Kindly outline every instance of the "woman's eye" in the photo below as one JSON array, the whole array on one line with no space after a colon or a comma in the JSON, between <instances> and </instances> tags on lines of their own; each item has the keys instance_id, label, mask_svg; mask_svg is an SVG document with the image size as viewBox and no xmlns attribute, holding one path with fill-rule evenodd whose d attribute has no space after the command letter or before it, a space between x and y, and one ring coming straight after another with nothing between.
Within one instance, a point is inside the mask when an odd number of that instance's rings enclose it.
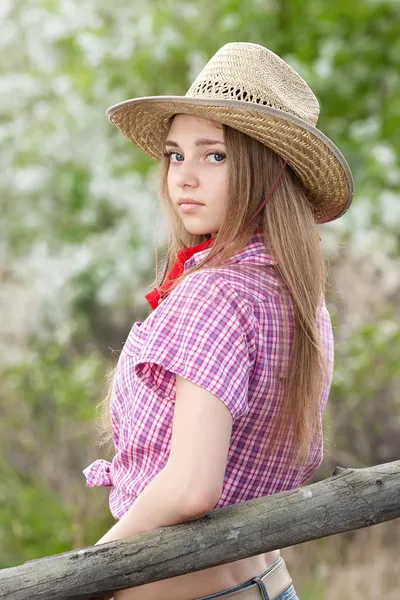
<instances>
[{"instance_id":1,"label":"woman's eye","mask_svg":"<svg viewBox=\"0 0 400 600\"><path fill-rule=\"evenodd\" d=\"M169 158L171 162L183 162L180 160L184 157L182 155L176 152L169 152L167 155ZM178 158L176 158L176 161L175 160L171 161L171 159L174 154L176 157L181 157L181 159Z\"/></svg>"},{"instance_id":2,"label":"woman's eye","mask_svg":"<svg viewBox=\"0 0 400 600\"><path fill-rule=\"evenodd\" d=\"M208 156L214 156L216 159L216 163L219 163L223 161L226 157L226 155L222 153L218 152L213 152L207 155Z\"/></svg>"}]
</instances>

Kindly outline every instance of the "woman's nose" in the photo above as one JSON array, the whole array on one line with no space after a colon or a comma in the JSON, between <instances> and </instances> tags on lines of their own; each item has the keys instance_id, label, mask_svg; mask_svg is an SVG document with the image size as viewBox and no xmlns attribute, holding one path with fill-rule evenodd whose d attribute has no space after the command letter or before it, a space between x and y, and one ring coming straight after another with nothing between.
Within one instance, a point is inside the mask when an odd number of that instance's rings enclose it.
<instances>
[{"instance_id":1,"label":"woman's nose","mask_svg":"<svg viewBox=\"0 0 400 600\"><path fill-rule=\"evenodd\" d=\"M179 187L183 188L186 186L197 187L199 183L198 175L194 166L190 162L185 160L180 166L177 174L177 178L176 182Z\"/></svg>"}]
</instances>

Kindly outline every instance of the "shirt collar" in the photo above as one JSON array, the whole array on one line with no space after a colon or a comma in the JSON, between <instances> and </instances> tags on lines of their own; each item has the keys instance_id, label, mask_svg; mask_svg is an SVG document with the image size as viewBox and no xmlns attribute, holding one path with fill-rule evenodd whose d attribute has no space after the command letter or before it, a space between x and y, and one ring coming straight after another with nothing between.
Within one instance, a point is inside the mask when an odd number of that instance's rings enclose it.
<instances>
[{"instance_id":1,"label":"shirt collar","mask_svg":"<svg viewBox=\"0 0 400 600\"><path fill-rule=\"evenodd\" d=\"M236 263L245 264L250 264L262 266L273 265L277 264L269 250L265 247L262 233L255 233L250 239L246 247L241 250L234 255L225 260L224 264L232 264ZM184 271L186 271L193 266L199 264L208 254L211 248L207 248L194 253L184 264Z\"/></svg>"}]
</instances>

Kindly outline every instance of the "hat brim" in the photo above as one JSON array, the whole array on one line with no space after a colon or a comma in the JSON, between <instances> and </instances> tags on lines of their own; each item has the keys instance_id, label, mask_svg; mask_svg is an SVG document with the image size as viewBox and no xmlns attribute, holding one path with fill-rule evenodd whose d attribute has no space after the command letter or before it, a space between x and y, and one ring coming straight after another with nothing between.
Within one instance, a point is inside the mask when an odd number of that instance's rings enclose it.
<instances>
[{"instance_id":1,"label":"hat brim","mask_svg":"<svg viewBox=\"0 0 400 600\"><path fill-rule=\"evenodd\" d=\"M351 171L343 155L331 140L313 125L293 115L275 108L244 101L191 98L186 96L153 96L130 99L109 107L106 113L111 122L133 143L156 160L160 160L163 152L162 145L168 130L170 118L176 114L182 113L195 115L222 123L238 130L260 141L286 160L303 183L312 202L317 223L324 223L335 220L344 214L350 206L354 192L354 183Z\"/></svg>"}]
</instances>

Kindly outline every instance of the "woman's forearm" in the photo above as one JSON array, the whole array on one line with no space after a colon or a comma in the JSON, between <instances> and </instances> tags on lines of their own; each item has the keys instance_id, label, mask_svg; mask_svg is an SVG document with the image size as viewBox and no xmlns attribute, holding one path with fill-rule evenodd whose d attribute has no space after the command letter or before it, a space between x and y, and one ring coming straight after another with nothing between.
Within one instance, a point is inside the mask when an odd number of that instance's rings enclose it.
<instances>
[{"instance_id":1,"label":"woman's forearm","mask_svg":"<svg viewBox=\"0 0 400 600\"><path fill-rule=\"evenodd\" d=\"M130 537L165 526L172 525L199 518L211 510L214 506L202 504L198 501L190 488L182 484L182 478L177 476L167 465L148 485L124 515L95 545Z\"/></svg>"}]
</instances>

